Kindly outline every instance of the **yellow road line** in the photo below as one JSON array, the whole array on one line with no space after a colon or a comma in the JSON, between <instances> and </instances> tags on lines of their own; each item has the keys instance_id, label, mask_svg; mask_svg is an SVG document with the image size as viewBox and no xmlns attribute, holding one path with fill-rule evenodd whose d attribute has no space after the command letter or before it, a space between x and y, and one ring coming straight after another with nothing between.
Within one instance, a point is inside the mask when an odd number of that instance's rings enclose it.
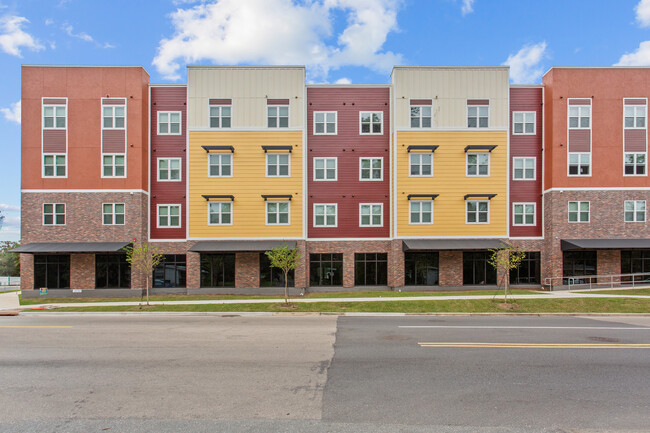
<instances>
[{"instance_id":1,"label":"yellow road line","mask_svg":"<svg viewBox=\"0 0 650 433\"><path fill-rule=\"evenodd\" d=\"M0 326L0 328L59 328L57 329L64 328L73 328L73 326Z\"/></svg>"},{"instance_id":2,"label":"yellow road line","mask_svg":"<svg viewBox=\"0 0 650 433\"><path fill-rule=\"evenodd\" d=\"M420 347L437 347L460 348L557 348L588 349L650 349L650 344L590 344L588 343L584 344L578 343L574 344L566 343L483 343L461 342L449 342L445 343L437 342L419 342Z\"/></svg>"}]
</instances>

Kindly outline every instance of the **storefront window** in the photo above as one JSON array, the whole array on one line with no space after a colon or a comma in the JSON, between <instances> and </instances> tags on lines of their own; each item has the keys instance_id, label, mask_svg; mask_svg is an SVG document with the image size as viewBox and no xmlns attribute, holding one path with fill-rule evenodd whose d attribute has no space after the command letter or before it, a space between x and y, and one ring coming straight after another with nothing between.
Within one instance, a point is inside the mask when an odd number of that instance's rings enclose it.
<instances>
[{"instance_id":1,"label":"storefront window","mask_svg":"<svg viewBox=\"0 0 650 433\"><path fill-rule=\"evenodd\" d=\"M343 254L310 254L310 286L343 286Z\"/></svg>"},{"instance_id":2,"label":"storefront window","mask_svg":"<svg viewBox=\"0 0 650 433\"><path fill-rule=\"evenodd\" d=\"M540 252L525 252L525 256L518 268L510 271L510 284L540 284Z\"/></svg>"},{"instance_id":3,"label":"storefront window","mask_svg":"<svg viewBox=\"0 0 650 433\"><path fill-rule=\"evenodd\" d=\"M235 287L235 254L201 254L201 287Z\"/></svg>"},{"instance_id":4,"label":"storefront window","mask_svg":"<svg viewBox=\"0 0 650 433\"><path fill-rule=\"evenodd\" d=\"M355 253L355 285L359 286L366 285L387 285L387 253Z\"/></svg>"},{"instance_id":5,"label":"storefront window","mask_svg":"<svg viewBox=\"0 0 650 433\"><path fill-rule=\"evenodd\" d=\"M153 271L153 287L157 288L172 287L186 287L186 255L164 255L163 259Z\"/></svg>"},{"instance_id":6,"label":"storefront window","mask_svg":"<svg viewBox=\"0 0 650 433\"><path fill-rule=\"evenodd\" d=\"M422 285L427 286L439 284L439 256L438 252L405 252L405 285L409 286L414 285Z\"/></svg>"},{"instance_id":7,"label":"storefront window","mask_svg":"<svg viewBox=\"0 0 650 433\"><path fill-rule=\"evenodd\" d=\"M51 289L62 289L70 287L70 255L34 255L34 289L46 288Z\"/></svg>"},{"instance_id":8,"label":"storefront window","mask_svg":"<svg viewBox=\"0 0 650 433\"><path fill-rule=\"evenodd\" d=\"M96 288L131 288L131 269L130 265L126 260L126 254L97 254L95 257L95 264Z\"/></svg>"},{"instance_id":9,"label":"storefront window","mask_svg":"<svg viewBox=\"0 0 650 433\"><path fill-rule=\"evenodd\" d=\"M596 251L565 251L563 254L563 276L568 277L574 276L593 275L597 275L597 255Z\"/></svg>"},{"instance_id":10,"label":"storefront window","mask_svg":"<svg viewBox=\"0 0 650 433\"><path fill-rule=\"evenodd\" d=\"M486 251L481 251L477 252L463 252L463 285L495 285L497 282L497 276L496 269L488 263L491 253Z\"/></svg>"},{"instance_id":11,"label":"storefront window","mask_svg":"<svg viewBox=\"0 0 650 433\"><path fill-rule=\"evenodd\" d=\"M284 272L279 268L275 267L271 267L270 260L265 253L260 253L260 287L285 287ZM294 269L288 272L288 287L294 287Z\"/></svg>"}]
</instances>

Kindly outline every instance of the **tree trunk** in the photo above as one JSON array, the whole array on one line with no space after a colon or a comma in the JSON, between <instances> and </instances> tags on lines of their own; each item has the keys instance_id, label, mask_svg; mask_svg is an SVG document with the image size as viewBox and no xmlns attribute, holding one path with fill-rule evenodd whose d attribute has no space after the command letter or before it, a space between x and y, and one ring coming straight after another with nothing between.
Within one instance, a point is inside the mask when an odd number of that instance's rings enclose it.
<instances>
[{"instance_id":1,"label":"tree trunk","mask_svg":"<svg viewBox=\"0 0 650 433\"><path fill-rule=\"evenodd\" d=\"M146 281L146 290L147 306L149 306L149 277L147 274Z\"/></svg>"},{"instance_id":2,"label":"tree trunk","mask_svg":"<svg viewBox=\"0 0 650 433\"><path fill-rule=\"evenodd\" d=\"M289 304L288 299L288 271L285 270L284 272L285 280L285 286L284 290L285 302L287 304Z\"/></svg>"}]
</instances>

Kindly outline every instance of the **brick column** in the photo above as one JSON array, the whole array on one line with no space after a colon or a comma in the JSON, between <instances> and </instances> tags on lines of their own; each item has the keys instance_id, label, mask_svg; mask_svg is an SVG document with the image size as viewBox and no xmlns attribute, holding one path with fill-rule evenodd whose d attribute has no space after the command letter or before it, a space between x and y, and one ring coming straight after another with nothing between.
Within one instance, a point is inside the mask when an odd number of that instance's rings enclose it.
<instances>
[{"instance_id":1,"label":"brick column","mask_svg":"<svg viewBox=\"0 0 650 433\"><path fill-rule=\"evenodd\" d=\"M235 254L235 288L259 288L260 276L260 271L259 262L260 264L259 252L239 252Z\"/></svg>"},{"instance_id":2,"label":"brick column","mask_svg":"<svg viewBox=\"0 0 650 433\"><path fill-rule=\"evenodd\" d=\"M541 281L543 285L545 282L545 278L555 278L563 276L563 253L561 249L559 240L554 240L552 239L546 243L541 258ZM552 284L556 285L561 284L561 280L554 280Z\"/></svg>"},{"instance_id":3,"label":"brick column","mask_svg":"<svg viewBox=\"0 0 650 433\"><path fill-rule=\"evenodd\" d=\"M462 251L439 251L439 286L462 286L463 282L463 255Z\"/></svg>"},{"instance_id":4,"label":"brick column","mask_svg":"<svg viewBox=\"0 0 650 433\"><path fill-rule=\"evenodd\" d=\"M355 283L355 256L353 252L343 252L343 288L349 288L354 287Z\"/></svg>"},{"instance_id":5,"label":"brick column","mask_svg":"<svg viewBox=\"0 0 650 433\"><path fill-rule=\"evenodd\" d=\"M22 253L24 254L20 254L20 275L21 279L20 286L21 290L34 290L34 254L26 254Z\"/></svg>"},{"instance_id":6,"label":"brick column","mask_svg":"<svg viewBox=\"0 0 650 433\"><path fill-rule=\"evenodd\" d=\"M96 284L95 277L95 254L71 254L70 259L70 285L71 289L84 289L82 290L94 289Z\"/></svg>"},{"instance_id":7,"label":"brick column","mask_svg":"<svg viewBox=\"0 0 650 433\"><path fill-rule=\"evenodd\" d=\"M187 251L186 256L186 289L196 289L200 288L200 253Z\"/></svg>"},{"instance_id":8,"label":"brick column","mask_svg":"<svg viewBox=\"0 0 650 433\"><path fill-rule=\"evenodd\" d=\"M404 282L405 265L404 258L404 252L402 247L403 243L401 240L393 240L391 243L391 249L388 254L388 287L404 287Z\"/></svg>"},{"instance_id":9,"label":"brick column","mask_svg":"<svg viewBox=\"0 0 650 433\"><path fill-rule=\"evenodd\" d=\"M300 259L299 263L294 272L294 287L298 289L303 289L308 287L309 276L308 272L309 260L309 254L305 240L298 240L296 247L300 255Z\"/></svg>"},{"instance_id":10,"label":"brick column","mask_svg":"<svg viewBox=\"0 0 650 433\"><path fill-rule=\"evenodd\" d=\"M602 275L621 274L621 250L597 250L597 274ZM602 278L597 281L603 283L610 282L610 278ZM614 279L615 283L620 281L620 276Z\"/></svg>"}]
</instances>

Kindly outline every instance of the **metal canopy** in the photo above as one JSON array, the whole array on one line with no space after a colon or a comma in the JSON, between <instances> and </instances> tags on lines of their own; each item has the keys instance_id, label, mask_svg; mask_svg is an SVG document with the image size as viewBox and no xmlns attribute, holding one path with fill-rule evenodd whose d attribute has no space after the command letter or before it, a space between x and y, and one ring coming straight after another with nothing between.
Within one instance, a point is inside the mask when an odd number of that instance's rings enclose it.
<instances>
[{"instance_id":1,"label":"metal canopy","mask_svg":"<svg viewBox=\"0 0 650 433\"><path fill-rule=\"evenodd\" d=\"M232 195L202 195L203 198L207 201L211 200L212 199L220 199L225 200L234 201L234 196Z\"/></svg>"},{"instance_id":2,"label":"metal canopy","mask_svg":"<svg viewBox=\"0 0 650 433\"><path fill-rule=\"evenodd\" d=\"M409 200L420 198L429 198L433 200L434 200L440 195L438 194L409 194L407 197L408 201Z\"/></svg>"},{"instance_id":3,"label":"metal canopy","mask_svg":"<svg viewBox=\"0 0 650 433\"><path fill-rule=\"evenodd\" d=\"M415 250L413 251L422 250L476 250L493 249L507 247L508 245L498 239L411 239L407 240L403 240L403 251Z\"/></svg>"},{"instance_id":4,"label":"metal canopy","mask_svg":"<svg viewBox=\"0 0 650 433\"><path fill-rule=\"evenodd\" d=\"M275 199L283 199L291 201L292 200L292 196L291 194L287 194L283 195L282 194L278 195L261 195L262 198L266 201L270 199L272 200Z\"/></svg>"},{"instance_id":5,"label":"metal canopy","mask_svg":"<svg viewBox=\"0 0 650 433\"><path fill-rule=\"evenodd\" d=\"M463 151L468 152L468 150L487 150L491 152L498 146L496 145L467 145Z\"/></svg>"},{"instance_id":6,"label":"metal canopy","mask_svg":"<svg viewBox=\"0 0 650 433\"><path fill-rule=\"evenodd\" d=\"M650 239L561 239L561 250L566 251L585 249L650 249Z\"/></svg>"},{"instance_id":7,"label":"metal canopy","mask_svg":"<svg viewBox=\"0 0 650 433\"><path fill-rule=\"evenodd\" d=\"M467 194L464 196L464 200L466 200L469 198L486 198L489 200L490 200L498 194Z\"/></svg>"},{"instance_id":8,"label":"metal canopy","mask_svg":"<svg viewBox=\"0 0 650 433\"><path fill-rule=\"evenodd\" d=\"M127 242L52 242L50 243L34 243L26 244L11 250L11 252L18 253L90 253L117 252L131 243Z\"/></svg>"},{"instance_id":9,"label":"metal canopy","mask_svg":"<svg viewBox=\"0 0 650 433\"><path fill-rule=\"evenodd\" d=\"M234 154L234 148L233 146L223 145L202 145L204 146L200 146L209 153L211 151L225 151L223 150L229 151Z\"/></svg>"},{"instance_id":10,"label":"metal canopy","mask_svg":"<svg viewBox=\"0 0 650 433\"><path fill-rule=\"evenodd\" d=\"M271 250L278 246L285 245L291 248L295 248L296 244L296 241L284 241L280 240L274 241L271 240L267 241L214 241L211 240L207 241L198 241L188 250L194 252L262 252Z\"/></svg>"},{"instance_id":11,"label":"metal canopy","mask_svg":"<svg viewBox=\"0 0 650 433\"><path fill-rule=\"evenodd\" d=\"M287 151L291 154L293 147L289 145L288 146L282 145L263 145L261 146L265 153L269 151Z\"/></svg>"},{"instance_id":12,"label":"metal canopy","mask_svg":"<svg viewBox=\"0 0 650 433\"><path fill-rule=\"evenodd\" d=\"M434 151L440 146L438 145L411 145L407 147L407 152L409 153L413 150L428 150L432 152L436 152Z\"/></svg>"}]
</instances>

